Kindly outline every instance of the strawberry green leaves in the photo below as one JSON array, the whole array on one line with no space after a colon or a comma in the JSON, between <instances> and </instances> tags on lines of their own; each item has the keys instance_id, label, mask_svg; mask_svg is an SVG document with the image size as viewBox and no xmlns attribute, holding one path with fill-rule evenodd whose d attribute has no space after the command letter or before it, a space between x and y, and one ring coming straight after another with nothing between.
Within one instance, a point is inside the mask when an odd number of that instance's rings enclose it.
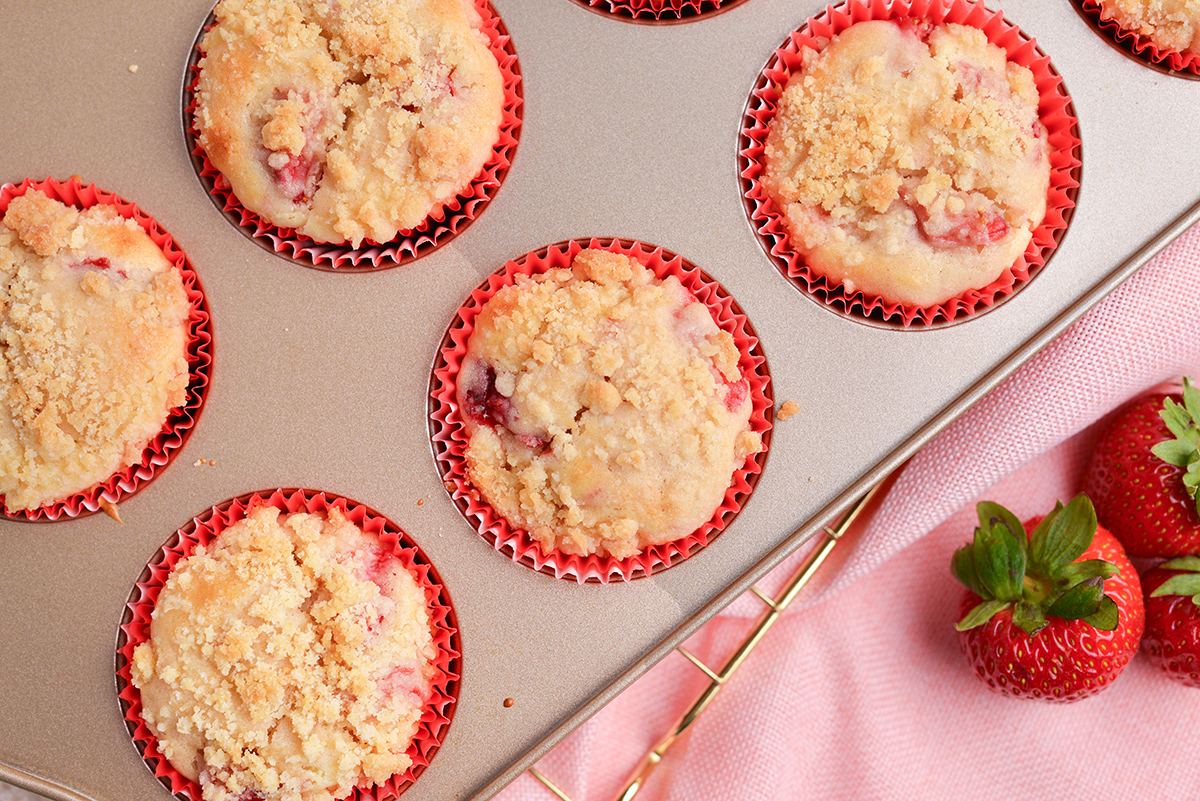
<instances>
[{"instance_id":1,"label":"strawberry green leaves","mask_svg":"<svg viewBox=\"0 0 1200 801\"><path fill-rule=\"evenodd\" d=\"M1200 557L1194 556L1186 556L1168 560L1157 567L1167 570L1182 571L1170 577L1151 593L1151 597L1158 597L1171 595L1192 596L1192 601L1195 605L1200 606Z\"/></svg>"},{"instance_id":2,"label":"strawberry green leaves","mask_svg":"<svg viewBox=\"0 0 1200 801\"><path fill-rule=\"evenodd\" d=\"M1083 554L1091 543L1096 531L1097 521L1094 509L1089 499L1084 495L1078 495L1065 507L1060 503L1056 504L1055 510L1041 521L1029 538L1030 559L1046 573L1058 572Z\"/></svg>"},{"instance_id":3,"label":"strawberry green leaves","mask_svg":"<svg viewBox=\"0 0 1200 801\"><path fill-rule=\"evenodd\" d=\"M1183 404L1179 404L1169 397L1165 399L1160 415L1175 439L1161 442L1151 448L1152 453L1164 462L1185 469L1182 480L1188 494L1196 503L1197 512L1200 513L1200 391L1193 386L1189 378L1183 378Z\"/></svg>"},{"instance_id":4,"label":"strawberry green leaves","mask_svg":"<svg viewBox=\"0 0 1200 801\"><path fill-rule=\"evenodd\" d=\"M975 571L983 591L980 596L1006 602L1020 600L1026 565L1025 531L1011 514L998 505L985 502L978 507L980 525L976 528L972 552Z\"/></svg>"},{"instance_id":5,"label":"strawberry green leaves","mask_svg":"<svg viewBox=\"0 0 1200 801\"><path fill-rule=\"evenodd\" d=\"M1113 631L1119 623L1116 604L1103 591L1104 580L1118 572L1114 564L1098 559L1075 562L1087 551L1096 533L1097 521L1091 502L1082 492L1064 506L1060 503L1028 534L1018 518L998 504L984 501L977 506L979 521L972 543L955 552L951 567L957 579L983 600L955 626L960 632L983 624L1002 609L1011 608L1014 623L1032 636L1046 626L1046 616L1083 621L1100 630Z\"/></svg>"}]
</instances>

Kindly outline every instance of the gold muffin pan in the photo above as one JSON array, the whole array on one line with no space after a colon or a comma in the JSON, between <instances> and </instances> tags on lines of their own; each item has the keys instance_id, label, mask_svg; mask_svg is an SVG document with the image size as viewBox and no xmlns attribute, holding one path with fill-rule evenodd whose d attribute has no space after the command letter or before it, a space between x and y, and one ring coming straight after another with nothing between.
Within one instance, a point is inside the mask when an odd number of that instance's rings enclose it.
<instances>
[{"instance_id":1,"label":"gold muffin pan","mask_svg":"<svg viewBox=\"0 0 1200 801\"><path fill-rule=\"evenodd\" d=\"M1095 33L1070 0L1007 0L987 3L1037 42L1069 89L1079 121L1083 168L1075 215L1053 258L1032 284L991 312L958 325L918 330L858 325L803 298L765 255L748 220L737 165L742 116L760 74L781 40L826 6L815 0L743 0L718 13L671 25L634 25L567 0L493 0L519 58L525 104L519 146L503 185L473 223L442 248L393 269L362 274L305 269L255 245L225 218L195 174L185 137L181 104L192 47L212 8L209 0L153 4L12 0L1 28L0 183L73 176L134 202L174 237L202 281L212 318L213 364L204 414L172 463L120 509L123 526L103 515L39 525L0 521L0 778L60 800L142 801L170 796L143 763L123 722L113 669L119 625L132 588L155 552L194 517L228 499L274 487L305 487L355 499L395 522L430 559L453 601L463 654L456 712L435 759L404 795L405 801L488 798L822 527L1200 216L1200 83L1161 73L1121 54ZM446 327L475 287L512 258L579 237L621 237L676 252L724 286L752 323L770 367L774 400L798 402L801 413L774 426L770 454L754 492L720 537L678 565L633 581L586 586L537 573L499 553L472 530L441 483L429 435L428 400L432 370Z\"/></svg>"}]
</instances>

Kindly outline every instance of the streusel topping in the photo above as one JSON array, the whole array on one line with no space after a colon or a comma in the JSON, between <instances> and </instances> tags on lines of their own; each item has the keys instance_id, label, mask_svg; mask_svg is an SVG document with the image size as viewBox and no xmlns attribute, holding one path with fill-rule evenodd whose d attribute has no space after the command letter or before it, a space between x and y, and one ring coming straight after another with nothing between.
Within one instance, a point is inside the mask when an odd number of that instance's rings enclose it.
<instances>
[{"instance_id":1,"label":"streusel topping","mask_svg":"<svg viewBox=\"0 0 1200 801\"><path fill-rule=\"evenodd\" d=\"M285 801L324 801L345 796L357 784L380 784L411 766L407 753L429 695L436 654L424 592L403 564L333 507L324 515L304 513L284 514L272 507L259 507L174 567L155 604L149 640L133 650L132 681L141 692L144 719L157 737L160 751L180 773L199 783L206 801L254 798Z\"/></svg>"},{"instance_id":2,"label":"streusel topping","mask_svg":"<svg viewBox=\"0 0 1200 801\"><path fill-rule=\"evenodd\" d=\"M73 495L140 461L148 442L160 433L171 410L184 403L188 378L186 343L189 306L180 275L137 222L122 218L109 206L96 206L81 212L34 190L12 200L0 226L0 491L10 512L33 508Z\"/></svg>"},{"instance_id":3,"label":"streusel topping","mask_svg":"<svg viewBox=\"0 0 1200 801\"><path fill-rule=\"evenodd\" d=\"M293 228L319 242L360 244L365 238L381 244L414 227L473 180L490 157L499 135L503 90L499 67L481 30L482 21L470 0L223 0L215 9L217 23L203 40L195 119L201 145L243 205L280 227Z\"/></svg>"},{"instance_id":4,"label":"streusel topping","mask_svg":"<svg viewBox=\"0 0 1200 801\"><path fill-rule=\"evenodd\" d=\"M760 437L748 426L752 405L733 336L717 327L709 311L672 276L660 281L635 259L601 250L583 250L571 266L530 277L521 276L486 302L476 319L456 388L470 439L466 453L467 477L493 507L513 525L528 531L544 550L627 558L649 546L686 537L708 520L720 503L736 469L762 447Z\"/></svg>"},{"instance_id":5,"label":"streusel topping","mask_svg":"<svg viewBox=\"0 0 1200 801\"><path fill-rule=\"evenodd\" d=\"M820 51L804 50L802 70L791 77L769 129L763 185L784 217L791 240L813 272L843 284L850 295L859 290L895 302L926 307L991 283L1021 255L1044 214L1049 181L1047 134L1038 117L1038 93L1030 70L1012 62L976 28L953 24L935 27L873 20L852 25Z\"/></svg>"},{"instance_id":6,"label":"streusel topping","mask_svg":"<svg viewBox=\"0 0 1200 801\"><path fill-rule=\"evenodd\" d=\"M1138 34L1148 39L1160 49L1177 51L1183 53L1200 54L1200 0L1100 0L1102 19L1115 21L1122 29Z\"/></svg>"}]
</instances>

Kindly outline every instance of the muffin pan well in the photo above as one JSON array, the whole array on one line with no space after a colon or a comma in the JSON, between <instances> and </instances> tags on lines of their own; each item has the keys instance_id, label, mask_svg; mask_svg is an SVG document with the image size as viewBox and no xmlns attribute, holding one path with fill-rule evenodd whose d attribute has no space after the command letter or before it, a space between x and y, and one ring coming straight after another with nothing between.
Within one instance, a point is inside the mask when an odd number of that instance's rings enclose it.
<instances>
[{"instance_id":1,"label":"muffin pan well","mask_svg":"<svg viewBox=\"0 0 1200 801\"><path fill-rule=\"evenodd\" d=\"M523 111L522 84L518 57L504 23L489 0L474 0L474 6L482 21L481 30L500 69L504 92L499 136L491 156L475 179L448 203L437 209L415 228L401 232L394 241L383 243L363 242L359 245L319 243L293 230L274 225L240 203L229 182L212 163L201 144L195 118L202 40L215 23L215 14L209 14L189 53L183 99L185 137L196 175L226 219L254 243L293 262L318 269L363 272L388 269L427 255L452 240L482 213L503 184L519 142Z\"/></svg>"},{"instance_id":2,"label":"muffin pan well","mask_svg":"<svg viewBox=\"0 0 1200 801\"><path fill-rule=\"evenodd\" d=\"M828 309L867 323L895 326L944 325L964 321L997 306L1032 280L1043 268L1066 233L1076 205L1082 165L1078 122L1069 95L1048 56L1001 12L964 0L941 2L917 1L906 4L888 4L875 0L853 0L828 9L785 38L762 72L746 109L738 164L750 219L769 258L803 293ZM1022 256L992 283L933 306L908 306L858 291L848 291L844 285L812 272L799 252L790 244L782 212L772 201L761 180L766 167L765 148L768 131L790 78L801 70L805 49L817 49L848 27L864 21L901 19L913 13L939 25L953 23L972 26L986 33L989 42L1005 50L1009 61L1031 70L1039 94L1038 117L1047 130L1050 167L1050 180L1045 215Z\"/></svg>"},{"instance_id":3,"label":"muffin pan well","mask_svg":"<svg viewBox=\"0 0 1200 801\"><path fill-rule=\"evenodd\" d=\"M351 500L312 490L278 489L273 491L249 493L223 502L203 511L177 532L173 533L145 566L128 599L117 642L116 671L119 698L126 725L136 749L162 786L186 801L202 801L201 787L182 774L162 755L155 733L142 716L142 696L134 685L135 648L151 639L151 616L173 570L202 546L208 546L226 529L244 519L257 507L274 508L285 514L304 512L323 517L335 508L349 522L380 542L385 556L395 559L414 577L425 595L435 653L429 697L413 740L406 753L411 765L381 786L355 789L353 801L369 801L402 794L423 772L437 752L453 718L461 671L461 651L452 602L429 560L396 525L373 510Z\"/></svg>"},{"instance_id":4,"label":"muffin pan well","mask_svg":"<svg viewBox=\"0 0 1200 801\"><path fill-rule=\"evenodd\" d=\"M737 162L744 113L758 78L782 40L826 7L816 0L743 0L718 13L671 25L635 25L566 0L492 0L519 57L524 100L520 144L502 186L474 222L443 247L394 269L359 274L306 269L257 246L225 218L195 174L184 133L182 98L192 47L212 8L209 0L156 4L13 0L0 31L0 63L7 78L1 120L0 183L76 176L136 204L172 235L203 285L211 316L213 366L204 412L172 463L120 508L123 526L103 514L42 525L0 521L0 676L0 778L63 800L141 801L169 797L133 747L117 696L113 658L123 613L139 574L166 540L213 504L267 487L314 487L367 504L402 529L435 567L453 603L462 650L458 703L440 749L403 799L487 798L879 480L1200 216L1200 85L1126 57L1095 32L1071 0L994 0L987 5L1036 41L1068 88L1078 120L1082 167L1075 214L1053 257L1033 282L988 313L945 328L871 327L829 312L802 296L765 254L748 219ZM475 534L442 483L429 433L430 378L444 335L465 297L508 261L552 243L593 236L637 240L677 253L724 287L751 322L770 369L774 402L796 401L802 412L774 426L770 454L752 494L722 535L678 565L646 577L602 585L559 580L516 563Z\"/></svg>"},{"instance_id":5,"label":"muffin pan well","mask_svg":"<svg viewBox=\"0 0 1200 801\"><path fill-rule=\"evenodd\" d=\"M679 563L705 546L727 527L750 498L768 456L771 440L773 409L769 368L752 325L735 301L718 283L680 256L643 243L610 239L583 238L551 245L508 262L472 292L454 317L440 347L430 383L430 434L439 470L448 492L468 523L493 547L518 562L546 574L570 580L606 583L652 575ZM686 537L650 547L633 556L622 558L544 553L526 531L516 528L479 496L466 474L467 433L457 399L459 370L479 311L498 292L514 283L519 276L536 275L552 269L569 268L574 257L584 248L596 248L630 256L648 267L658 280L674 276L694 298L703 303L718 326L730 334L741 355L738 367L747 383L752 409L748 429L761 437L761 449L734 472L724 496L710 520Z\"/></svg>"},{"instance_id":6,"label":"muffin pan well","mask_svg":"<svg viewBox=\"0 0 1200 801\"><path fill-rule=\"evenodd\" d=\"M0 216L4 213L13 199L29 192L40 192L51 199L81 210L103 205L111 207L122 218L135 221L146 233L180 275L188 302L185 348L189 376L183 402L168 414L161 430L147 445L138 461L83 491L51 503L15 511L0 499L0 518L32 522L48 522L91 515L104 510L111 512L114 505L121 503L148 485L171 461L190 435L202 411L211 378L212 356L212 337L211 318L202 285L187 257L179 248L169 233L132 203L92 185L81 185L76 177L62 183L53 179L3 184L0 188Z\"/></svg>"}]
</instances>

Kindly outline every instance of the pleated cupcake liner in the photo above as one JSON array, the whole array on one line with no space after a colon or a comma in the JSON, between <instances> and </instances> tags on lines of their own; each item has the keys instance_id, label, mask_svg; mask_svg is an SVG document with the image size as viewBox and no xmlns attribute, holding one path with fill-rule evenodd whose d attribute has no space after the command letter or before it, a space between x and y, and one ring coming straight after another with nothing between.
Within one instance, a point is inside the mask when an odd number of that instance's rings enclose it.
<instances>
[{"instance_id":1,"label":"pleated cupcake liner","mask_svg":"<svg viewBox=\"0 0 1200 801\"><path fill-rule=\"evenodd\" d=\"M1139 60L1163 69L1200 78L1200 53L1187 53L1172 49L1160 48L1147 37L1138 32L1125 29L1114 19L1104 19L1101 0L1077 0L1081 8L1091 20L1102 35L1106 36L1120 48Z\"/></svg>"},{"instance_id":2,"label":"pleated cupcake liner","mask_svg":"<svg viewBox=\"0 0 1200 801\"><path fill-rule=\"evenodd\" d=\"M728 10L747 0L575 0L575 2L599 13L609 14L627 21L655 23L672 23L687 22Z\"/></svg>"}]
</instances>

